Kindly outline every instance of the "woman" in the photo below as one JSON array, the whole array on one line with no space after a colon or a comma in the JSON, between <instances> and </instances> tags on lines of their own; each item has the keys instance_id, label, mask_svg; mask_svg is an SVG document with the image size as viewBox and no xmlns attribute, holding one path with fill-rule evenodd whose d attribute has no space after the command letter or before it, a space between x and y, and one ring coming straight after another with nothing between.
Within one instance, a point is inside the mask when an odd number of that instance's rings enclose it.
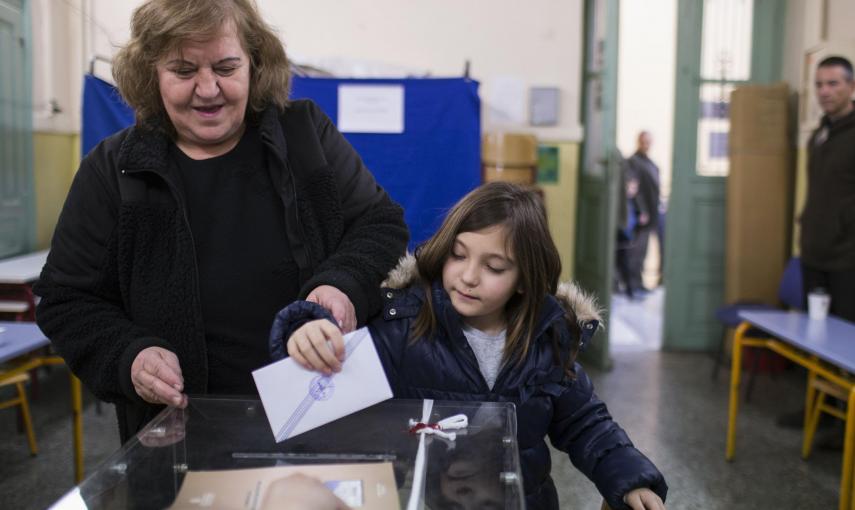
<instances>
[{"instance_id":1,"label":"woman","mask_svg":"<svg viewBox=\"0 0 855 510\"><path fill-rule=\"evenodd\" d=\"M353 149L314 103L289 100L289 70L284 48L249 0L148 0L133 13L130 40L114 59L113 74L122 96L137 112L136 124L102 142L83 160L63 209L36 292L42 297L37 313L40 326L77 376L101 399L115 403L123 442L154 416L162 404L186 406L186 394L255 394L251 371L269 362L266 339L275 312L293 300L305 298L327 307L345 330L352 330L380 308L379 282L405 251L408 235L400 207L380 188Z\"/></svg>"}]
</instances>

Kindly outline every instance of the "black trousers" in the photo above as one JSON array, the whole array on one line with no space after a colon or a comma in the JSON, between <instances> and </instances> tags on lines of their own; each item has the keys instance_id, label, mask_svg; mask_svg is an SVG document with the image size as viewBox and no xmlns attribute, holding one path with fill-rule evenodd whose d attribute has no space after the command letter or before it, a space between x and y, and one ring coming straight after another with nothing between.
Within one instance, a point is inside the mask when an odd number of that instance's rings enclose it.
<instances>
[{"instance_id":1,"label":"black trousers","mask_svg":"<svg viewBox=\"0 0 855 510\"><path fill-rule=\"evenodd\" d=\"M642 278L644 262L647 253L651 229L647 227L636 230L634 239L628 251L628 259L630 278L630 284L633 290L639 290L644 288Z\"/></svg>"},{"instance_id":2,"label":"black trousers","mask_svg":"<svg viewBox=\"0 0 855 510\"><path fill-rule=\"evenodd\" d=\"M855 323L855 269L844 271L826 271L815 268L802 263L803 281L803 287L805 295L817 288L824 288L831 298L830 309L831 314ZM808 303L806 297L804 303Z\"/></svg>"},{"instance_id":3,"label":"black trousers","mask_svg":"<svg viewBox=\"0 0 855 510\"><path fill-rule=\"evenodd\" d=\"M625 247L619 247L616 251L616 265L618 278L618 282L624 286L627 296L631 298L633 297L633 287L631 283L629 264L629 256L628 254L629 248Z\"/></svg>"}]
</instances>

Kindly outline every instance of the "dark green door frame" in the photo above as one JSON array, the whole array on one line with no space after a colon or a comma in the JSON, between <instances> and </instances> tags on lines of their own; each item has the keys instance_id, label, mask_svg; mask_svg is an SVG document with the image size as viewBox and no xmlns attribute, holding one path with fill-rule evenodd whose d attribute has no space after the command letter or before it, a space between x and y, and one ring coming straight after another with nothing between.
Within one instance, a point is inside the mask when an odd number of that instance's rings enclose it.
<instances>
[{"instance_id":1,"label":"dark green door frame","mask_svg":"<svg viewBox=\"0 0 855 510\"><path fill-rule=\"evenodd\" d=\"M577 281L586 291L593 293L602 305L608 305L610 299L613 263L617 207L617 187L620 158L616 145L616 122L619 4L618 0L586 0L584 4L585 28L583 67L582 122L586 130L580 158L575 264L574 274ZM584 354L585 362L601 368L610 367L608 336L602 329Z\"/></svg>"}]
</instances>

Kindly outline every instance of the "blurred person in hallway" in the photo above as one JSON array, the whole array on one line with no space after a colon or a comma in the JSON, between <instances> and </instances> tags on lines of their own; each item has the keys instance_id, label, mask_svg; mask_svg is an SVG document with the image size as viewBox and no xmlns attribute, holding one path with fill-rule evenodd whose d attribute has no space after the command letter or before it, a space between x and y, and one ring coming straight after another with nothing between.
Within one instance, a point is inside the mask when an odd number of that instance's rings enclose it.
<instances>
[{"instance_id":1,"label":"blurred person in hallway","mask_svg":"<svg viewBox=\"0 0 855 510\"><path fill-rule=\"evenodd\" d=\"M647 252L651 232L656 232L660 248L660 275L662 270L662 259L664 243L664 210L660 195L660 184L659 167L649 158L649 151L652 144L652 135L646 131L641 131L638 136L636 152L627 161L627 178L638 179L638 193L636 201L641 212L639 224L633 244L628 253L628 259L630 274L630 283L635 293L643 293L647 291L643 284L642 275L643 267Z\"/></svg>"},{"instance_id":2,"label":"blurred person in hallway","mask_svg":"<svg viewBox=\"0 0 855 510\"><path fill-rule=\"evenodd\" d=\"M617 231L616 254L615 258L617 271L616 273L615 292L624 292L630 300L634 299L635 295L631 277L630 256L635 245L636 235L639 230L645 229L648 215L641 210L638 205L638 196L639 182L638 178L628 172L628 168L625 164L621 176L624 195L619 214L619 223Z\"/></svg>"}]
</instances>

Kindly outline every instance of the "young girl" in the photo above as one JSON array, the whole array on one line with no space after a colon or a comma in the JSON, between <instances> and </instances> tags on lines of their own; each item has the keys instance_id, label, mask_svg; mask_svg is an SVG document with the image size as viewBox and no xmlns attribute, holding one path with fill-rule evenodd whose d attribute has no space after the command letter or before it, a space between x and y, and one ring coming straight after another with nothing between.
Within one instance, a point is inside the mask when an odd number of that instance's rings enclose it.
<instances>
[{"instance_id":1,"label":"young girl","mask_svg":"<svg viewBox=\"0 0 855 510\"><path fill-rule=\"evenodd\" d=\"M561 267L558 252L549 233L544 206L535 192L507 183L490 183L475 189L454 206L437 233L392 272L383 290L384 312L368 324L395 398L513 402L517 407L519 449L528 509L558 509L557 491L550 476L550 453L544 438L548 435L555 448L568 453L574 465L593 481L612 509L662 509L667 489L663 476L644 455L635 449L624 431L613 421L604 404L593 392L592 383L574 357L598 326L599 317L592 301L570 284L557 285ZM271 336L271 352L275 358L285 357L283 342L287 339L287 354L308 369L330 373L340 370L344 351L342 335L326 310L314 303L297 302L278 314Z\"/></svg>"}]
</instances>

